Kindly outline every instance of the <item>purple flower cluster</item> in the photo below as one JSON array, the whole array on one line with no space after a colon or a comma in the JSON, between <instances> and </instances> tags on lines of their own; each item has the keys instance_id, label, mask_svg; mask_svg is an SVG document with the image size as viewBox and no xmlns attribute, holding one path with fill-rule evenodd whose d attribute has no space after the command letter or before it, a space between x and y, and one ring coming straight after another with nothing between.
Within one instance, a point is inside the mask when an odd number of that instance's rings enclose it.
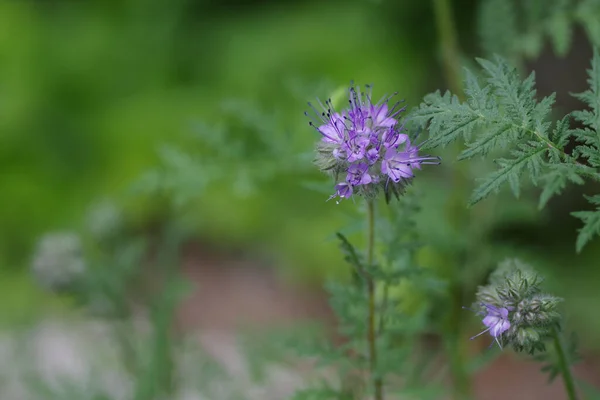
<instances>
[{"instance_id":1,"label":"purple flower cluster","mask_svg":"<svg viewBox=\"0 0 600 400\"><path fill-rule=\"evenodd\" d=\"M371 101L371 88L367 86L368 92L361 92L359 87L351 86L349 90L349 106L339 113L334 109L331 98L324 103L318 102L323 110L319 111L309 103L318 118L310 123L320 134L322 138L317 150L321 157L320 164L323 170L331 171L338 182L335 187L336 193L329 198L348 198L355 194L369 195L376 193L377 187L383 187L387 191L390 186L404 187L413 176L413 169L420 169L422 164L439 164L438 157L419 156L419 147L411 143L407 134L403 133L404 125L399 125L397 117L405 108L399 108L400 102L389 108L388 103L393 96L384 98L375 104ZM341 174L344 180L338 179Z\"/></svg>"},{"instance_id":2,"label":"purple flower cluster","mask_svg":"<svg viewBox=\"0 0 600 400\"><path fill-rule=\"evenodd\" d=\"M505 332L510 329L511 325L509 318L509 310L513 307L497 307L493 305L482 302L481 306L486 310L485 312L481 311L477 314L485 315L482 322L488 328L471 338L471 340L487 332L493 337L501 349L502 347L499 337Z\"/></svg>"}]
</instances>

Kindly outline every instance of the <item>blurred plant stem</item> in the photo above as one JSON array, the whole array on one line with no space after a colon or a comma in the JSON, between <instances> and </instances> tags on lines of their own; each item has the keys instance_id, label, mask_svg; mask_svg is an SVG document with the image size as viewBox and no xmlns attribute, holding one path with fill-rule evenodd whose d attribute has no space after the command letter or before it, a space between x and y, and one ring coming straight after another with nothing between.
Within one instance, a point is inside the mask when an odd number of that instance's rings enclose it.
<instances>
[{"instance_id":1,"label":"blurred plant stem","mask_svg":"<svg viewBox=\"0 0 600 400\"><path fill-rule=\"evenodd\" d=\"M460 71L460 66L459 51L457 41L457 36L455 28L454 20L451 8L450 0L433 0L436 23L438 34L438 38L442 54L442 61L445 75L445 79L448 84L451 91L458 96L460 100L464 99L462 88L462 81Z\"/></svg>"},{"instance_id":2,"label":"blurred plant stem","mask_svg":"<svg viewBox=\"0 0 600 400\"><path fill-rule=\"evenodd\" d=\"M558 367L560 368L568 398L570 400L577 400L578 398L575 388L574 380L570 366L565 352L563 343L561 339L561 335L557 327L554 327L552 337L553 335L553 340L558 359Z\"/></svg>"},{"instance_id":3,"label":"blurred plant stem","mask_svg":"<svg viewBox=\"0 0 600 400\"><path fill-rule=\"evenodd\" d=\"M462 251L462 256L454 257L451 276L450 295L451 299L447 322L444 326L444 344L449 362L453 383L454 399L461 400L472 398L470 380L467 368L467 348L462 335L462 304L464 296L463 282L459 279L458 268L468 268L475 250L469 246ZM451 92L463 102L464 98L462 81L460 71L460 54L452 9L450 0L433 0L433 5L445 79ZM466 178L467 174L461 164L455 164L453 174L454 181L453 190L447 209L449 221L455 226L456 230L465 232L470 226L470 216L466 209L467 199L466 194L469 190L469 185ZM452 149L452 153L458 153L460 149L456 144Z\"/></svg>"},{"instance_id":4,"label":"blurred plant stem","mask_svg":"<svg viewBox=\"0 0 600 400\"><path fill-rule=\"evenodd\" d=\"M368 272L367 277L368 301L368 336L369 352L370 374L373 380L375 396L375 400L383 400L383 383L381 378L377 373L377 357L375 319L375 284L373 279ZM373 199L367 199L367 263L366 268L371 271L373 264L374 247L375 225L375 207Z\"/></svg>"}]
</instances>

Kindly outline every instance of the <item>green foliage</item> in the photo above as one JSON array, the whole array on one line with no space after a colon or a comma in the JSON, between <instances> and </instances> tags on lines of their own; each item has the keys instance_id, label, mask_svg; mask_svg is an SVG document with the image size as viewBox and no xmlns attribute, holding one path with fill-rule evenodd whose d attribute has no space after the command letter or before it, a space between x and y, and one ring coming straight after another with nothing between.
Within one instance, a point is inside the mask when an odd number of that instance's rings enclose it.
<instances>
[{"instance_id":1,"label":"green foliage","mask_svg":"<svg viewBox=\"0 0 600 400\"><path fill-rule=\"evenodd\" d=\"M478 16L478 31L482 48L486 54L500 54L514 62L519 62L523 58L532 59L538 57L544 47L545 41L549 39L556 54L562 57L567 55L571 46L574 26L582 26L586 31L591 42L596 46L600 45L600 32L598 28L597 21L600 16L600 1L596 0L482 0L479 7Z\"/></svg>"},{"instance_id":2,"label":"green foliage","mask_svg":"<svg viewBox=\"0 0 600 400\"><path fill-rule=\"evenodd\" d=\"M579 386L584 394L585 392L585 399L588 400L600 400L600 390L594 385L582 380L577 380L578 388Z\"/></svg>"},{"instance_id":3,"label":"green foliage","mask_svg":"<svg viewBox=\"0 0 600 400\"><path fill-rule=\"evenodd\" d=\"M478 60L484 71L486 79L483 87L475 75L468 71L465 83L466 101L462 103L448 92L442 95L438 92L426 96L423 103L413 114L415 120L428 125L430 137L425 147L430 148L447 144L462 137L466 142L466 149L458 156L459 160L488 155L498 150L508 150L510 157L496 159L499 169L485 179L475 190L470 200L470 204L474 204L496 191L504 184L509 184L516 197L520 195L520 177L526 171L534 184L540 180L550 157L560 162L573 161L564 152L565 139L564 124L557 124L553 132L548 119L555 96L544 97L539 103L535 98L534 79L533 72L526 80L521 82L516 71L500 58L496 58L495 62L484 60Z\"/></svg>"},{"instance_id":4,"label":"green foliage","mask_svg":"<svg viewBox=\"0 0 600 400\"><path fill-rule=\"evenodd\" d=\"M212 124L201 122L195 123L191 132L181 135L184 144L180 146L165 144L159 148L160 166L146 172L134 188L150 195L161 194L172 200L177 207L181 207L203 196L209 187L225 181L230 183L233 195L244 199L256 194L268 182L277 176L294 172L301 173L311 165L300 162L290 135L283 132L282 118L277 116L275 112L267 112L246 101L232 100L223 102L213 119L218 122Z\"/></svg>"},{"instance_id":5,"label":"green foliage","mask_svg":"<svg viewBox=\"0 0 600 400\"><path fill-rule=\"evenodd\" d=\"M543 188L540 197L540 207L544 206L553 195L561 193L568 183L583 184L586 178L599 180L600 154L598 127L598 89L600 56L595 51L589 78L590 90L575 96L587 103L591 110L577 111L572 114L573 119L585 125L585 128L570 129L569 115L553 123L551 117L554 94L537 101L536 96L534 73L522 81L516 71L502 58L496 57L494 62L481 59L477 60L483 69L484 83L470 71L466 71L465 87L466 101L462 102L448 91L443 95L439 92L427 95L418 109L412 114L415 121L422 126L428 126L430 136L425 147L444 146L458 139L464 139L466 147L458 157L459 161L477 156L493 156L498 167L496 171L483 178L471 196L470 205L475 204L500 189L501 185L508 185L515 196L520 196L523 176L529 178L530 182ZM577 243L578 252L595 235L600 232L600 218L597 211L573 213L584 222ZM565 152L566 147L573 140L578 143L572 153ZM591 203L597 205L595 197L588 197Z\"/></svg>"},{"instance_id":6,"label":"green foliage","mask_svg":"<svg viewBox=\"0 0 600 400\"><path fill-rule=\"evenodd\" d=\"M534 356L535 361L546 363L542 366L541 371L548 374L548 380L551 384L562 372L557 355L555 351L548 351ZM571 366L582 360L579 352L579 345L577 336L574 332L568 337L568 341L564 345L564 349L570 366Z\"/></svg>"},{"instance_id":7,"label":"green foliage","mask_svg":"<svg viewBox=\"0 0 600 400\"><path fill-rule=\"evenodd\" d=\"M587 211L573 212L572 215L582 220L584 225L579 231L579 233L576 244L577 251L580 251L592 238L600 233L600 194L595 196L584 196L591 203L597 206L594 211Z\"/></svg>"},{"instance_id":8,"label":"green foliage","mask_svg":"<svg viewBox=\"0 0 600 400\"><path fill-rule=\"evenodd\" d=\"M342 393L330 387L326 384L323 384L323 387L314 388L302 389L296 392L289 400L352 400L355 398L350 394Z\"/></svg>"},{"instance_id":9,"label":"green foliage","mask_svg":"<svg viewBox=\"0 0 600 400\"><path fill-rule=\"evenodd\" d=\"M420 245L414 217L418 207L418 197L411 192L401 197L399 203L384 209L376 220L378 243L376 261L373 265L365 265L365 255L356 249L345 235L337 233L341 251L352 272L351 282L330 281L326 286L330 296L330 303L338 321L338 331L344 343L335 347L325 341L315 341L296 343L293 347L302 354L317 358L320 365L334 367L342 380L341 387L326 383L298 392L294 398L303 399L342 399L366 396L373 391L373 382L369 380L367 370L377 379L382 379L385 393L424 398L435 398L439 393L434 384L424 389L424 372L430 368L433 360L419 342L420 334L425 330L429 323L431 301L426 300L436 295L440 286L434 277L418 266L416 256ZM374 300L377 362L372 371L371 367L368 335L369 327L369 293L368 288L372 283L375 288ZM407 287L423 295L421 303L415 306L410 297L404 295ZM402 384L394 382L399 375Z\"/></svg>"},{"instance_id":10,"label":"green foliage","mask_svg":"<svg viewBox=\"0 0 600 400\"><path fill-rule=\"evenodd\" d=\"M577 145L574 151L574 155L586 160L587 164L596 169L600 169L600 56L597 49L595 49L591 65L591 69L587 71L589 76L588 83L591 88L582 93L573 95L586 104L589 108L589 110L576 111L572 113L574 119L583 124L583 128L574 129L572 132L577 141ZM576 217L582 220L584 225L579 232L576 246L578 251L596 235L600 234L600 195L584 197L595 207L595 211L584 211L571 213Z\"/></svg>"},{"instance_id":11,"label":"green foliage","mask_svg":"<svg viewBox=\"0 0 600 400\"><path fill-rule=\"evenodd\" d=\"M8 171L0 183L4 206L0 208L0 268L24 269L34 239L44 231L77 227L86 204L100 196L121 196L133 180L151 170L158 172L160 184L172 197L152 195L127 197L127 213L133 215L136 228L174 217L167 210L169 201L190 201L182 219L195 226L197 235L214 242L231 238L237 247L269 244L284 266L294 263L292 273L305 274L303 267L334 260L335 255L321 244L336 224L337 215L324 206L320 214L313 205L323 200L296 184L295 179L313 179L318 173L304 175L311 162L297 156L315 140L302 115L306 99L327 94L330 86L353 79L366 81L376 76L375 86L383 88L392 84L403 89L403 96L416 99L425 71L421 66L426 62L419 49L426 38L409 41L392 40L389 30L401 35L415 30L382 19L383 8L354 2L341 7L332 3L315 9L308 1L262 5L247 3L243 9L256 12L229 13L228 8L214 2L181 0L167 2L163 0L110 2L94 0L70 6L63 2L0 2L0 157L3 170ZM322 267L305 272L312 280L321 276ZM222 139L226 135L225 147L207 143ZM282 166L295 164L300 176ZM194 142L185 133L202 137ZM270 151L276 148L285 150L278 155ZM412 62L396 63L407 56Z\"/></svg>"},{"instance_id":12,"label":"green foliage","mask_svg":"<svg viewBox=\"0 0 600 400\"><path fill-rule=\"evenodd\" d=\"M396 24L391 12L428 8L420 5L365 7L357 3L319 7L300 1L231 16L219 6L200 8L188 1L144 3L130 0L116 6L95 0L71 7L51 1L52 12L36 2L1 2L0 47L0 119L2 164L9 173L0 186L6 206L1 209L0 264L20 264L14 260L28 252L30 238L51 226L77 225L79 208L99 193L115 193L146 170L129 204L145 226L149 218L172 219L204 238L224 243L224 247L268 245L268 251L279 251L298 268L313 265L317 275L329 275L341 257L333 257L323 232L329 232L345 206L317 208L332 191L331 183L315 183L309 158L296 155L312 141L295 101L327 92L326 87L310 87L320 74L338 81L383 77L377 86L393 81L410 98L430 71L417 56L426 44L409 24ZM517 196L525 191L520 178L526 176L541 188L540 206L568 186L596 178L599 165L598 56L594 56L589 91L578 96L592 108L552 122L553 96L537 100L533 75L523 82L506 62L480 60L486 81L468 73L467 103L450 94L429 96L417 122L429 126L431 148L465 137L468 145L459 157L472 160L454 170L451 162L436 176L418 174L418 189L428 188L426 197L403 197L399 206L379 213L374 265L367 265L348 230L337 236L346 262L351 266L352 280L327 284L345 343L334 347L323 332L295 347L300 353L313 356L342 376L342 386L326 380L296 394L295 399L349 399L369 391L361 373L368 367L366 337L368 304L365 283L369 278L375 282L379 358L373 375L386 380L385 392L405 398L432 398L441 393L430 369L433 357L421 345L420 334L440 333L448 343L451 370L469 362L458 348L463 317L456 314L474 284L502 251L517 252L524 248L502 246L494 235L510 224L537 224L529 201L511 202L502 196L470 213L462 209L471 187L460 176L484 176L487 166L475 158L496 156L498 168L472 194L475 203L507 184ZM89 237L87 251L94 256L86 279L72 295L91 312L110 321L137 399L173 398L181 377L174 361L180 342L170 334L170 321L186 286L172 270L178 260L173 251L179 235L169 231L157 244L122 232L115 237ZM549 37L557 54L568 53L574 24L582 24L594 43L600 43L600 0L483 0L479 23L486 51L500 53L513 62L538 55ZM57 299L35 291L22 275L2 274L4 303L18 303L2 321L27 320L47 309L31 312L37 303L53 304ZM210 383L233 379L203 353L190 362L189 370L197 368L197 392L215 398L249 398L237 387L225 394ZM578 250L600 231L600 196L586 196L595 210L572 213L584 222L577 244ZM109 394L66 384L60 389L43 391L41 398L109 399ZM132 302L149 307L149 332L138 332L132 324ZM144 259L153 244L165 257L149 266ZM159 287L146 288L142 268L160 282ZM547 306L549 298L536 298L529 308ZM262 362L265 354L255 353L250 368ZM395 38L409 32L418 40L399 41ZM587 126L571 130L573 120ZM187 120L204 121L189 128ZM318 195L304 189L320 189ZM424 250L420 238L428 239ZM575 151L567 152L575 140Z\"/></svg>"}]
</instances>

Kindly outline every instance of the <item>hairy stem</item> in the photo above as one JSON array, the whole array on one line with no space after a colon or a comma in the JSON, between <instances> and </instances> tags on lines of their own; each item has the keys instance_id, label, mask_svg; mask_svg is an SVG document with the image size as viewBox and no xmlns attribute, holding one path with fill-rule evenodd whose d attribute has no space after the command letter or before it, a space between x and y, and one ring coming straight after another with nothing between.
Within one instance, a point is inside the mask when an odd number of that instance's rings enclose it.
<instances>
[{"instance_id":1,"label":"hairy stem","mask_svg":"<svg viewBox=\"0 0 600 400\"><path fill-rule=\"evenodd\" d=\"M434 11L435 15L438 34L438 39L441 49L445 78L450 90L458 96L461 101L465 99L462 88L462 81L460 71L460 64L459 51L455 26L451 8L450 0L433 0Z\"/></svg>"},{"instance_id":2,"label":"hairy stem","mask_svg":"<svg viewBox=\"0 0 600 400\"><path fill-rule=\"evenodd\" d=\"M368 306L368 334L369 354L370 372L372 377L375 394L375 400L383 400L383 383L381 378L376 375L377 363L376 334L375 311L375 283L371 275L367 272ZM367 268L370 270L373 264L374 257L375 215L375 208L374 201L370 199L367 202Z\"/></svg>"},{"instance_id":3,"label":"hairy stem","mask_svg":"<svg viewBox=\"0 0 600 400\"><path fill-rule=\"evenodd\" d=\"M555 327L553 330L553 340L555 349L557 353L558 359L558 365L561 371L561 373L567 394L568 400L577 400L578 398L575 388L574 379L564 348L558 328Z\"/></svg>"}]
</instances>

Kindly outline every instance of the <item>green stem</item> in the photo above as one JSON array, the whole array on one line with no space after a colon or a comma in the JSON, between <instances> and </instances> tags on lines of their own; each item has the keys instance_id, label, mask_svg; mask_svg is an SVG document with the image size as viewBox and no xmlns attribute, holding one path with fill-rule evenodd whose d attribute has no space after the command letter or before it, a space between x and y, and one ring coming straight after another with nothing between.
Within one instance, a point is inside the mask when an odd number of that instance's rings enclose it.
<instances>
[{"instance_id":1,"label":"green stem","mask_svg":"<svg viewBox=\"0 0 600 400\"><path fill-rule=\"evenodd\" d=\"M452 300L448 325L445 334L445 346L453 382L454 399L463 400L472 398L469 374L465 366L467 355L466 343L462 335L462 329L461 318L463 294L462 282L457 282L451 292ZM440 49L442 58L442 65L446 82L451 92L464 102L465 98L460 70L460 55L455 24L450 0L433 0L433 5ZM464 169L464 165L458 164L454 173L454 194L448 203L448 213L458 230L470 226L470 216L466 214L464 205L466 201L464 194L468 191L470 186L467 180L468 173ZM466 253L467 260L456 260L461 265L468 265L468 261L472 256L473 249L467 248ZM459 151L458 146L454 151Z\"/></svg>"},{"instance_id":2,"label":"green stem","mask_svg":"<svg viewBox=\"0 0 600 400\"><path fill-rule=\"evenodd\" d=\"M370 372L372 377L375 394L375 400L383 400L383 383L381 378L376 376L377 362L376 335L375 318L375 282L369 273L367 273L368 305L368 334L369 354ZM375 214L375 210L374 201L370 199L367 202L367 267L369 271L372 267L374 258Z\"/></svg>"},{"instance_id":3,"label":"green stem","mask_svg":"<svg viewBox=\"0 0 600 400\"><path fill-rule=\"evenodd\" d=\"M434 11L436 20L436 24L438 32L438 38L442 53L442 59L446 81L449 85L449 89L462 100L464 100L464 96L462 88L462 81L460 71L460 64L459 51L455 26L450 3L450 0L433 0Z\"/></svg>"},{"instance_id":4,"label":"green stem","mask_svg":"<svg viewBox=\"0 0 600 400\"><path fill-rule=\"evenodd\" d=\"M570 400L578 400L577 394L575 388L574 379L567 358L559 332L556 326L553 330L553 340L555 348L558 358L558 367L560 368L568 398Z\"/></svg>"},{"instance_id":5,"label":"green stem","mask_svg":"<svg viewBox=\"0 0 600 400\"><path fill-rule=\"evenodd\" d=\"M446 354L448 358L450 372L452 376L452 382L453 398L456 400L467 400L473 398L469 373L466 368L467 354L467 342L460 323L462 317L458 312L463 311L461 307L456 304L457 298L462 297L462 290L459 288L455 288L452 293L454 298L452 307L450 324L445 333L445 338L444 342Z\"/></svg>"}]
</instances>

